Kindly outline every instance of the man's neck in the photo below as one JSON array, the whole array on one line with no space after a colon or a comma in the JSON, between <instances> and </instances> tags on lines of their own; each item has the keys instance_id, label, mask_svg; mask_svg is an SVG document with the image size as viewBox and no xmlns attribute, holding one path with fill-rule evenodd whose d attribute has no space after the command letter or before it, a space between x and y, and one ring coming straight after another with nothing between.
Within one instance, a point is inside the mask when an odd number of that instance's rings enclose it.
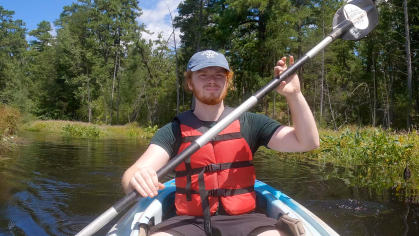
<instances>
[{"instance_id":1,"label":"man's neck","mask_svg":"<svg viewBox=\"0 0 419 236\"><path fill-rule=\"evenodd\" d=\"M194 113L200 121L217 121L218 119L221 115L224 110L224 105L222 100L219 104L213 105L207 105L202 103L198 100L196 98L196 101Z\"/></svg>"}]
</instances>

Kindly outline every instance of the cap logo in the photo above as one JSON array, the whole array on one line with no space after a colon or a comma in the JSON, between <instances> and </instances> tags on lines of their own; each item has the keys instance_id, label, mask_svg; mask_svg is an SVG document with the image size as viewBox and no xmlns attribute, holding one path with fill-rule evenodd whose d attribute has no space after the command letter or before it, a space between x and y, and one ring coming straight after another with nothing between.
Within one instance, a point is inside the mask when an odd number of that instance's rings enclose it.
<instances>
[{"instance_id":1,"label":"cap logo","mask_svg":"<svg viewBox=\"0 0 419 236\"><path fill-rule=\"evenodd\" d=\"M206 51L201 54L202 55L206 55L208 59L209 58L215 58L213 57L218 56L218 53L211 51Z\"/></svg>"}]
</instances>

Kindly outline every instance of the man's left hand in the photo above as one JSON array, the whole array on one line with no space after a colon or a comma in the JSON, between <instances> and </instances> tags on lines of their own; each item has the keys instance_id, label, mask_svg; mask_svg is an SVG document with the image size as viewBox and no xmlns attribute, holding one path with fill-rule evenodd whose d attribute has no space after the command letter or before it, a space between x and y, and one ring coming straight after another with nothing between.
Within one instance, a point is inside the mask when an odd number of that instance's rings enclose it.
<instances>
[{"instance_id":1,"label":"man's left hand","mask_svg":"<svg viewBox=\"0 0 419 236\"><path fill-rule=\"evenodd\" d=\"M299 79L297 74L293 74L280 83L276 89L278 93L287 97L291 96L296 95L301 92ZM277 62L277 65L274 69L275 78L277 76L287 69L287 65L286 63L287 59L288 58L284 57L282 59ZM294 60L293 56L290 56L290 65L293 65L294 61Z\"/></svg>"}]
</instances>

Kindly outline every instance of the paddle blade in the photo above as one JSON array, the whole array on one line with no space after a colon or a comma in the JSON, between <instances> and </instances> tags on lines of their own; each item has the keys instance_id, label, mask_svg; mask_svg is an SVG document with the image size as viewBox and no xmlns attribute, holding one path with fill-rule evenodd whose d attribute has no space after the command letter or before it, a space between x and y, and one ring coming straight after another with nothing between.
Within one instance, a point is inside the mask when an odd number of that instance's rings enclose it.
<instances>
[{"instance_id":1,"label":"paddle blade","mask_svg":"<svg viewBox=\"0 0 419 236\"><path fill-rule=\"evenodd\" d=\"M333 20L333 26L334 28L341 23L346 20L351 20L354 24L354 26L340 37L341 39L348 40L359 40L365 37L369 33L373 30L378 23L378 13L376 8L372 0L348 0L346 5L340 8L336 13Z\"/></svg>"}]
</instances>

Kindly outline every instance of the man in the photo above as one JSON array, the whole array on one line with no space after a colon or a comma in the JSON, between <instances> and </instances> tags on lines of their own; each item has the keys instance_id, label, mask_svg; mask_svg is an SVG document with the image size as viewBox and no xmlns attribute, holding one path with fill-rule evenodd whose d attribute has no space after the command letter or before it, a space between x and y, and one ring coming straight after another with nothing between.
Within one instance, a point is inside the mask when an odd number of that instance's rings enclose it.
<instances>
[{"instance_id":1,"label":"man","mask_svg":"<svg viewBox=\"0 0 419 236\"><path fill-rule=\"evenodd\" d=\"M277 122L263 115L246 112L187 160L175 169L176 177L176 192L175 203L178 216L169 219L152 228L152 235L158 236L183 235L207 235L212 233L216 235L257 235L264 236L281 234L274 227L275 221L262 214L252 213L255 209L256 197L253 188L255 177L252 161L253 155L261 145L281 152L305 152L319 147L319 137L314 119L307 103L301 92L298 76L294 75L285 80L275 90L286 98L291 111L294 127L282 126ZM156 172L200 135L233 110L225 106L223 101L232 82L232 73L223 54L208 50L194 54L189 62L185 75L188 88L192 91L196 98L195 110L180 114L171 122L158 131L151 141L148 148L135 164L126 171L122 179L123 189L127 193L135 189L144 197L153 197L165 186L158 181ZM277 64L274 70L275 77L287 68L285 56ZM294 57L290 56L290 65L294 63Z\"/></svg>"}]
</instances>

